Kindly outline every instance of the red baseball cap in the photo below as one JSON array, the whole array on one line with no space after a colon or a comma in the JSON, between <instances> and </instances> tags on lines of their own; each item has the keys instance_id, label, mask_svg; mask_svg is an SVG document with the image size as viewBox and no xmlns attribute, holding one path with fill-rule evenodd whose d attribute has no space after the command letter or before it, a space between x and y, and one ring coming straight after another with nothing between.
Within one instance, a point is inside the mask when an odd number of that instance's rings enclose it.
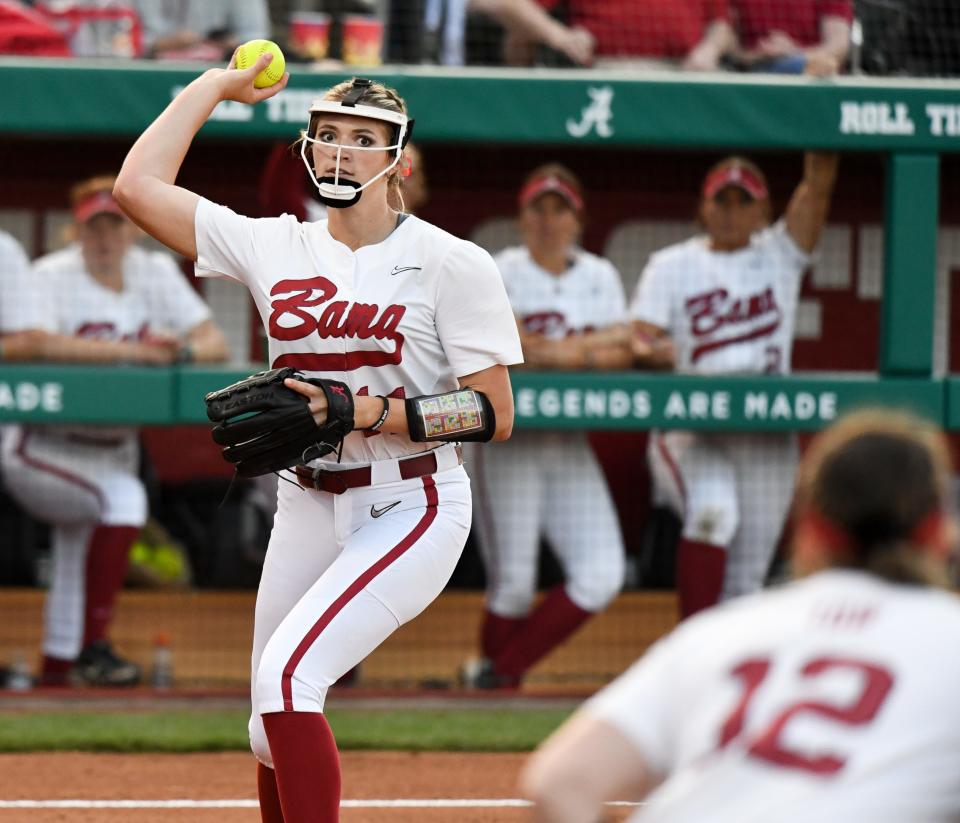
<instances>
[{"instance_id":1,"label":"red baseball cap","mask_svg":"<svg viewBox=\"0 0 960 823\"><path fill-rule=\"evenodd\" d=\"M84 223L96 215L105 213L114 214L121 217L125 216L119 205L110 192L104 190L94 192L77 202L73 208L73 218L78 223Z\"/></svg>"},{"instance_id":2,"label":"red baseball cap","mask_svg":"<svg viewBox=\"0 0 960 823\"><path fill-rule=\"evenodd\" d=\"M723 189L729 186L733 186L739 188L756 200L767 198L769 193L765 180L760 176L750 169L738 163L731 163L708 174L704 181L702 190L704 198L712 199Z\"/></svg>"},{"instance_id":3,"label":"red baseball cap","mask_svg":"<svg viewBox=\"0 0 960 823\"><path fill-rule=\"evenodd\" d=\"M518 200L520 208L525 208L541 196L548 193L555 193L564 199L575 211L579 212L583 210L583 200L579 193L570 184L554 174L545 174L532 179L519 191Z\"/></svg>"}]
</instances>

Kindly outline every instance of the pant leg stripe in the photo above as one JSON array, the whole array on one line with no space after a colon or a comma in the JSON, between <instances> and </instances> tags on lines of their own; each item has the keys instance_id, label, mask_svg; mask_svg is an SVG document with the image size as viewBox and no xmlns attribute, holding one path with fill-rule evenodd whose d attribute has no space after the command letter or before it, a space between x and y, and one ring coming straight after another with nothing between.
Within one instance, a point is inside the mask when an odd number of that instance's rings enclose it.
<instances>
[{"instance_id":1,"label":"pant leg stripe","mask_svg":"<svg viewBox=\"0 0 960 823\"><path fill-rule=\"evenodd\" d=\"M311 646L338 613L378 575L417 543L437 517L438 494L435 481L432 476L426 476L422 479L427 503L425 513L414 527L404 538L357 578L327 609L310 629L297 647L285 666L283 671L281 685L284 707L284 711L293 711L292 678L297 667Z\"/></svg>"},{"instance_id":2,"label":"pant leg stripe","mask_svg":"<svg viewBox=\"0 0 960 823\"><path fill-rule=\"evenodd\" d=\"M27 445L31 434L25 430L21 434L20 440L15 451L17 457L27 466L41 472L52 475L63 481L80 487L94 496L102 513L105 507L105 500L100 489L85 478L75 474L65 469L43 461L27 453Z\"/></svg>"},{"instance_id":3,"label":"pant leg stripe","mask_svg":"<svg viewBox=\"0 0 960 823\"><path fill-rule=\"evenodd\" d=\"M656 447L668 470L672 476L683 501L686 505L687 497L687 491L682 473L677 463L669 449L662 434L658 432L654 436L656 439Z\"/></svg>"}]
</instances>

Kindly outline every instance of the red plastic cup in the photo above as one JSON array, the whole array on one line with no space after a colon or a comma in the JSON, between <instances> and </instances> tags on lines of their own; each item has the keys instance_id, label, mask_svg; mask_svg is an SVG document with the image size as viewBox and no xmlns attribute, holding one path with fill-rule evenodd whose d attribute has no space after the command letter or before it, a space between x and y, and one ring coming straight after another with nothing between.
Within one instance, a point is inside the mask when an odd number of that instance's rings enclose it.
<instances>
[{"instance_id":1,"label":"red plastic cup","mask_svg":"<svg viewBox=\"0 0 960 823\"><path fill-rule=\"evenodd\" d=\"M294 12L290 14L289 33L289 41L292 49L302 56L317 60L323 60L327 55L329 43L330 15L319 12Z\"/></svg>"},{"instance_id":2,"label":"red plastic cup","mask_svg":"<svg viewBox=\"0 0 960 823\"><path fill-rule=\"evenodd\" d=\"M384 35L384 25L382 21L374 17L354 15L346 15L343 20L343 60L346 64L361 66L376 66L382 63L382 51Z\"/></svg>"}]
</instances>

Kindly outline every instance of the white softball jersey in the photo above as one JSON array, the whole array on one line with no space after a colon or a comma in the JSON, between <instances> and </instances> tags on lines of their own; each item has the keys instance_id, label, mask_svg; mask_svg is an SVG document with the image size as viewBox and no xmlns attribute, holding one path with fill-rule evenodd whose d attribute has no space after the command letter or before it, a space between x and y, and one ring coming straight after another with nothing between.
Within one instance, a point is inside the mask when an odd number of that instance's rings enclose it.
<instances>
[{"instance_id":1,"label":"white softball jersey","mask_svg":"<svg viewBox=\"0 0 960 823\"><path fill-rule=\"evenodd\" d=\"M123 290L118 292L103 286L88 273L78 243L40 258L34 264L34 276L39 280L51 306L43 328L60 334L111 340L139 340L153 334L183 335L210 317L209 309L168 254L146 250L136 246L129 248L123 262Z\"/></svg>"},{"instance_id":2,"label":"white softball jersey","mask_svg":"<svg viewBox=\"0 0 960 823\"><path fill-rule=\"evenodd\" d=\"M562 275L555 275L543 269L533 261L527 247L511 247L498 254L495 259L502 275L513 310L526 331L556 338L596 330L627 321L626 302L621 278L613 265L607 260L579 249L574 251L570 267Z\"/></svg>"},{"instance_id":3,"label":"white softball jersey","mask_svg":"<svg viewBox=\"0 0 960 823\"><path fill-rule=\"evenodd\" d=\"M797 247L783 220L755 234L746 248L732 252L712 251L707 236L697 236L654 253L640 278L630 308L631 317L667 329L677 348L677 372L705 374L730 373L789 373L794 324L802 275L814 258Z\"/></svg>"},{"instance_id":4,"label":"white softball jersey","mask_svg":"<svg viewBox=\"0 0 960 823\"><path fill-rule=\"evenodd\" d=\"M684 823L709 820L713 823L847 823L854 820L884 823L956 821L960 807L960 716L955 707L960 684L960 657L954 651L960 626L960 602L954 594L923 587L891 584L859 571L830 570L774 590L739 599L685 621L622 676L586 704L585 711L612 724L634 744L646 762L667 777L630 821Z\"/></svg>"},{"instance_id":5,"label":"white softball jersey","mask_svg":"<svg viewBox=\"0 0 960 823\"><path fill-rule=\"evenodd\" d=\"M6 232L0 231L0 303L0 333L11 333L25 330L42 328L43 324L44 304L31 273L29 260L18 242Z\"/></svg>"},{"instance_id":6,"label":"white softball jersey","mask_svg":"<svg viewBox=\"0 0 960 823\"><path fill-rule=\"evenodd\" d=\"M195 217L198 257L195 272L200 276L223 275L245 283L251 292L268 333L271 367L291 366L308 375L344 380L354 394L408 397L452 391L458 387L458 378L495 366L523 362L519 338L497 268L487 251L410 215L382 242L353 250L330 236L326 220L302 224L292 215L263 219L248 218L201 198ZM400 457L430 448L401 435L352 432L345 440L342 464L361 463Z\"/></svg>"},{"instance_id":7,"label":"white softball jersey","mask_svg":"<svg viewBox=\"0 0 960 823\"><path fill-rule=\"evenodd\" d=\"M88 273L79 244L72 244L65 248L42 257L34 262L32 275L44 297L45 309L40 328L64 335L115 341L137 341L157 334L183 336L211 316L210 310L168 254L132 246L123 259L123 290L117 291L104 287ZM102 437L109 430L104 427L73 427L69 429ZM127 427L110 427L109 432L114 438L124 434L133 435L135 429Z\"/></svg>"},{"instance_id":8,"label":"white softball jersey","mask_svg":"<svg viewBox=\"0 0 960 823\"><path fill-rule=\"evenodd\" d=\"M195 216L198 276L224 275L244 283L251 292L268 335L270 365L344 381L355 395L411 397L455 390L460 378L491 367L522 362L519 337L499 273L489 253L409 215L383 241L353 250L330 236L327 220L302 224L292 216L252 220L201 198ZM255 756L268 767L273 761L260 715L277 711L323 711L328 687L437 597L450 578L467 537L471 520L470 485L453 444L414 443L405 435L356 431L346 437L341 464L373 464L371 474L405 456L436 448L438 468L446 455L445 467L431 475L352 488L339 495L280 484L277 511L258 592L253 644L250 737ZM320 464L335 467L333 456Z\"/></svg>"}]
</instances>

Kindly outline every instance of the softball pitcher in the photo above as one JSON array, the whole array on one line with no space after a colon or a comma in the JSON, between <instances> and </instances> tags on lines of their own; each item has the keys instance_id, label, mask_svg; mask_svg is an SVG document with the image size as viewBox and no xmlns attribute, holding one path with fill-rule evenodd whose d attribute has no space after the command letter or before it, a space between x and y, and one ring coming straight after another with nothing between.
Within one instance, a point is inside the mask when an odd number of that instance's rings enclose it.
<instances>
[{"instance_id":1,"label":"softball pitcher","mask_svg":"<svg viewBox=\"0 0 960 823\"><path fill-rule=\"evenodd\" d=\"M629 311L634 321L634 349L639 365L693 374L788 374L801 277L810 264L829 210L837 166L837 155L806 153L804 175L780 221L769 227L770 200L766 179L756 164L737 156L723 160L706 173L699 212L706 233L653 254L641 277ZM790 434L729 434L671 431L651 433L648 458L653 477L655 502L673 507L684 523L677 554L677 584L681 615L687 616L718 601L757 590L763 585L792 495L797 456L796 439Z\"/></svg>"},{"instance_id":2,"label":"softball pitcher","mask_svg":"<svg viewBox=\"0 0 960 823\"><path fill-rule=\"evenodd\" d=\"M263 320L273 367L293 366L308 377L341 381L337 390L352 393L355 418L338 463L334 456L300 467L280 485L278 507L257 598L252 660L251 744L259 763L258 782L262 819L271 823L314 823L339 819L340 772L337 748L323 712L328 687L434 599L447 583L462 550L471 522L470 484L461 465L459 440L507 439L512 428L513 406L507 366L522 361L517 331L497 267L484 250L389 206L413 123L395 90L360 78L336 85L312 105L300 152L329 218L305 224L290 216L251 220L173 184L193 136L222 99L254 104L280 91L288 79L260 90L252 82L270 59L262 56L249 70L212 69L190 84L145 132L130 151L117 184L118 197L130 215L158 239L195 261L197 274L232 277L249 287ZM326 420L326 396L315 385L292 379L286 385L306 395L318 425ZM438 415L434 411L450 407L460 412Z\"/></svg>"}]
</instances>

